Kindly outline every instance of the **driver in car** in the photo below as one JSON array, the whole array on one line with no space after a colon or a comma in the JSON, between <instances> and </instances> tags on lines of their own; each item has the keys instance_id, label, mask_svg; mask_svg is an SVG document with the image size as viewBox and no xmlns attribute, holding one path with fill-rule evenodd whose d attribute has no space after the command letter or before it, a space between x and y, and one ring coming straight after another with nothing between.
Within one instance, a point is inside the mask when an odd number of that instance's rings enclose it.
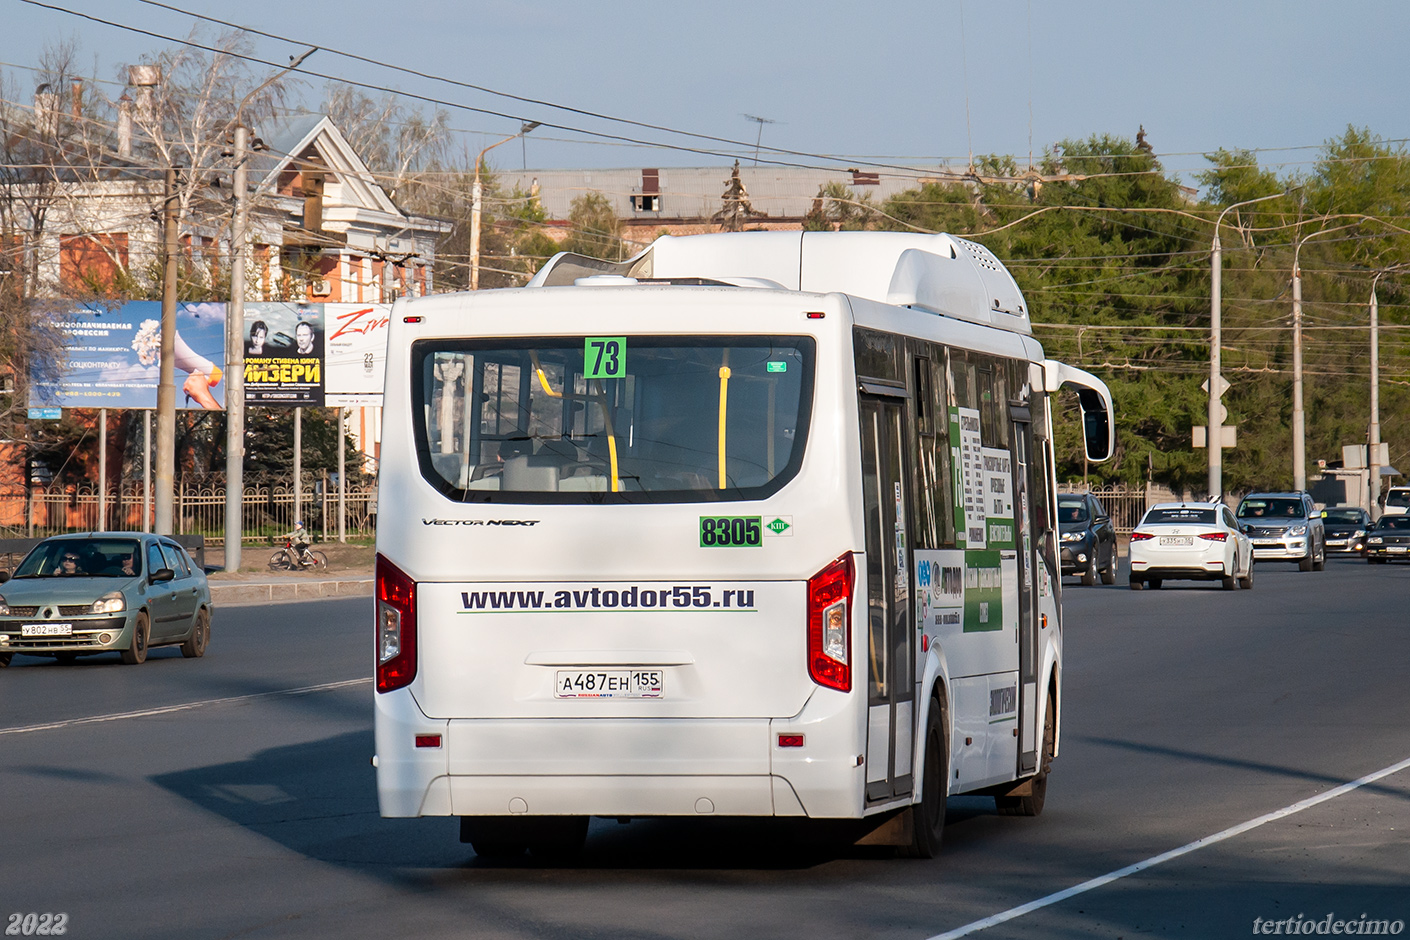
<instances>
[{"instance_id":1,"label":"driver in car","mask_svg":"<svg viewBox=\"0 0 1410 940\"><path fill-rule=\"evenodd\" d=\"M74 576L81 575L85 573L80 564L81 560L75 550L65 550L62 556L59 566L56 571L57 574L63 576Z\"/></svg>"}]
</instances>

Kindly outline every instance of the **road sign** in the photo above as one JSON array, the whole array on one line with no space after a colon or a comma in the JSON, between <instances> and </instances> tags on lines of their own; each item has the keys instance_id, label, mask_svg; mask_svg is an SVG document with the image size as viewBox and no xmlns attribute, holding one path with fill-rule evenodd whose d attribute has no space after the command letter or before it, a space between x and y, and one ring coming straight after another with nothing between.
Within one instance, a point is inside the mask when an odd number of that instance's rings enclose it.
<instances>
[{"instance_id":1,"label":"road sign","mask_svg":"<svg viewBox=\"0 0 1410 940\"><path fill-rule=\"evenodd\" d=\"M1222 377L1222 375L1218 377L1218 391L1215 396L1217 398L1222 398L1223 394L1231 387L1229 382ZM1201 389L1207 393L1209 392L1209 380L1207 379L1201 384Z\"/></svg>"},{"instance_id":2,"label":"road sign","mask_svg":"<svg viewBox=\"0 0 1410 940\"><path fill-rule=\"evenodd\" d=\"M1237 426L1223 425L1219 428L1221 432L1221 449L1230 449L1237 447ZM1192 430L1193 434L1193 448L1200 449L1207 447L1207 430L1205 426L1194 426Z\"/></svg>"},{"instance_id":3,"label":"road sign","mask_svg":"<svg viewBox=\"0 0 1410 940\"><path fill-rule=\"evenodd\" d=\"M62 417L62 408L56 407L45 407L33 408L28 408L28 418L31 420L60 420Z\"/></svg>"}]
</instances>

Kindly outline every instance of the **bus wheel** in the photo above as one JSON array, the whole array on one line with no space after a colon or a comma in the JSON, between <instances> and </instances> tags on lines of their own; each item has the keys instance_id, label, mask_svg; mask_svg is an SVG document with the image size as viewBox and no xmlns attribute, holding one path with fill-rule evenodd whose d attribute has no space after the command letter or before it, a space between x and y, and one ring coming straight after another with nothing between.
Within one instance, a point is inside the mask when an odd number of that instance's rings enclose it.
<instances>
[{"instance_id":1,"label":"bus wheel","mask_svg":"<svg viewBox=\"0 0 1410 940\"><path fill-rule=\"evenodd\" d=\"M995 796L996 807L1000 815L1013 816L1039 816L1044 808L1047 782L1055 747L1055 698L1050 692L1047 702L1047 713L1044 726L1043 747L1038 773L1023 785L1029 791L1025 794L1014 796Z\"/></svg>"},{"instance_id":2,"label":"bus wheel","mask_svg":"<svg viewBox=\"0 0 1410 940\"><path fill-rule=\"evenodd\" d=\"M529 852L537 859L548 862L566 862L578 856L584 847L590 819L585 816L565 816L541 821L528 843Z\"/></svg>"},{"instance_id":3,"label":"bus wheel","mask_svg":"<svg viewBox=\"0 0 1410 940\"><path fill-rule=\"evenodd\" d=\"M911 807L913 824L912 843L899 849L899 854L913 858L933 858L938 852L942 839L945 822L949 751L942 726L940 701L932 701L926 728L922 791L922 799Z\"/></svg>"},{"instance_id":4,"label":"bus wheel","mask_svg":"<svg viewBox=\"0 0 1410 940\"><path fill-rule=\"evenodd\" d=\"M476 855L489 861L502 861L522 855L527 847L527 840L523 838L522 819L502 817L471 817L461 816L460 821L460 841L471 845Z\"/></svg>"}]
</instances>

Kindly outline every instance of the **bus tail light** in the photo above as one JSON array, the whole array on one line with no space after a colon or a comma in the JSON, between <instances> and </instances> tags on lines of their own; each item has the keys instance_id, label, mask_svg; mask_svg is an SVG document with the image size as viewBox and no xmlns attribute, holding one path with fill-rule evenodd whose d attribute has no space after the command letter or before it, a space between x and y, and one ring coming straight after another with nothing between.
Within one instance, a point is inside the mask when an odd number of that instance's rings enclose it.
<instances>
[{"instance_id":1,"label":"bus tail light","mask_svg":"<svg viewBox=\"0 0 1410 940\"><path fill-rule=\"evenodd\" d=\"M377 651L376 684L378 692L388 692L408 685L415 677L417 666L416 642L415 584L411 579L378 553L376 560L376 635Z\"/></svg>"},{"instance_id":2,"label":"bus tail light","mask_svg":"<svg viewBox=\"0 0 1410 940\"><path fill-rule=\"evenodd\" d=\"M851 690L850 645L850 607L853 593L854 567L852 553L840 557L810 579L808 585L808 669L811 679L820 685L846 692Z\"/></svg>"}]
</instances>

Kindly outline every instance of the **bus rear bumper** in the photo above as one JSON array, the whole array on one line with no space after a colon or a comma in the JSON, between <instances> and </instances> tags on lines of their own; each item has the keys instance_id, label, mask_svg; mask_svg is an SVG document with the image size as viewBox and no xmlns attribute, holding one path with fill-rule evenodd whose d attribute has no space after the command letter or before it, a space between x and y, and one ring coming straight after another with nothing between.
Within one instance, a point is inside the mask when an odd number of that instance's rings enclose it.
<instances>
[{"instance_id":1,"label":"bus rear bumper","mask_svg":"<svg viewBox=\"0 0 1410 940\"><path fill-rule=\"evenodd\" d=\"M814 695L801 714L791 719L490 719L438 720L426 718L406 689L377 696L377 777L380 812L385 817L556 815L635 816L772 816L856 818L864 814L862 795L864 769L857 758L864 749L841 693ZM803 736L801 747L779 745L779 735ZM416 746L427 735L439 735L439 747Z\"/></svg>"}]
</instances>

